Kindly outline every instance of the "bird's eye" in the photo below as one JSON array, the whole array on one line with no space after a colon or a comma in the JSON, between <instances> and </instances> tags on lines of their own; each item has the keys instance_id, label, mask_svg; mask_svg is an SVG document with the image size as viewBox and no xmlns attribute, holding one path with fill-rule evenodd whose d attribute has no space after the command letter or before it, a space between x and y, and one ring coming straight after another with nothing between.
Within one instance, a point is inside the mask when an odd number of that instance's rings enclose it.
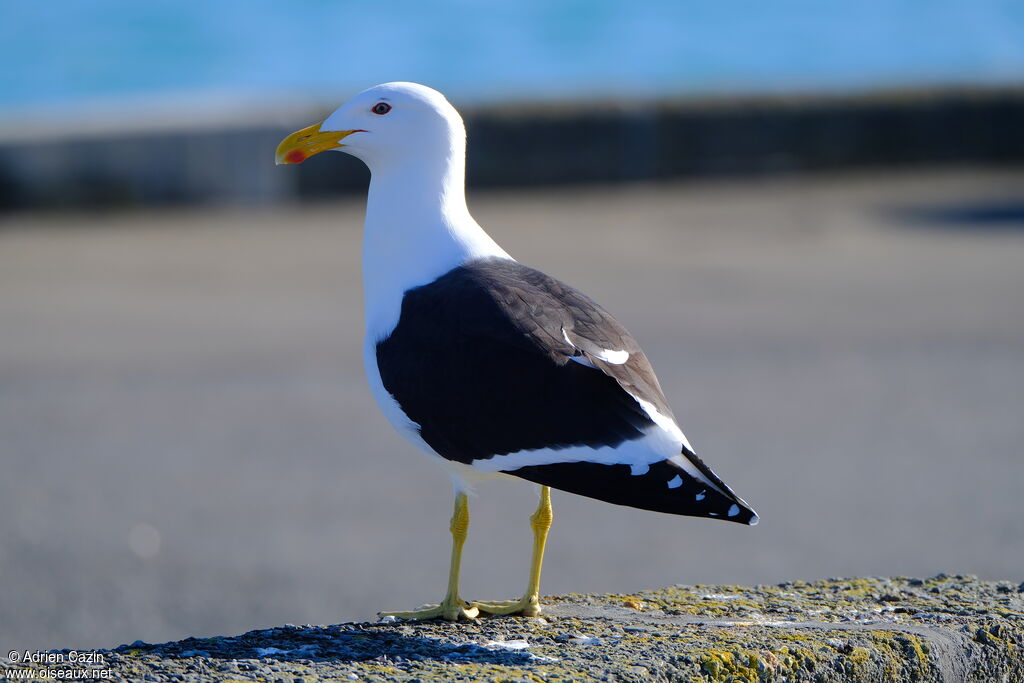
<instances>
[{"instance_id":1,"label":"bird's eye","mask_svg":"<svg viewBox=\"0 0 1024 683\"><path fill-rule=\"evenodd\" d=\"M384 115L388 113L391 109L391 105L385 102L379 102L373 106L371 110L375 114L380 115Z\"/></svg>"}]
</instances>

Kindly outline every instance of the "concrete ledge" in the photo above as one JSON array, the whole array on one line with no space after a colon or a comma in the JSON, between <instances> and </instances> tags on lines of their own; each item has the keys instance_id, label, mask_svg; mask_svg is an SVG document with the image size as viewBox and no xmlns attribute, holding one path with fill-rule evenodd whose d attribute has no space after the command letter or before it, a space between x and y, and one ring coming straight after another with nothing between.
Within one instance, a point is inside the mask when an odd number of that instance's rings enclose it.
<instances>
[{"instance_id":1,"label":"concrete ledge","mask_svg":"<svg viewBox=\"0 0 1024 683\"><path fill-rule=\"evenodd\" d=\"M117 678L156 681L242 680L275 681L359 680L376 681L442 680L803 681L1024 681L1024 584L979 581L973 577L940 575L929 579L886 578L840 579L749 588L736 586L679 586L631 595L572 595L549 599L544 619L495 618L469 623L354 623L329 626L287 626L235 636L186 640L156 645L138 642L104 652L105 664ZM30 665L23 668L55 668L51 665Z\"/></svg>"},{"instance_id":2,"label":"concrete ledge","mask_svg":"<svg viewBox=\"0 0 1024 683\"><path fill-rule=\"evenodd\" d=\"M597 183L816 171L834 169L959 164L1020 164L1024 159L1024 88L997 88L825 96L763 97L586 103L540 106L495 107L464 111L470 139L466 182L473 187L514 187L574 183ZM237 117L222 120L154 117L154 128L133 127L102 130L47 129L32 136L0 134L0 208L127 206L178 204L265 204L365 191L368 173L360 162L343 154L321 154L298 167L274 168L273 152L280 140L294 129L324 117L324 111L290 112L285 126Z\"/></svg>"}]
</instances>

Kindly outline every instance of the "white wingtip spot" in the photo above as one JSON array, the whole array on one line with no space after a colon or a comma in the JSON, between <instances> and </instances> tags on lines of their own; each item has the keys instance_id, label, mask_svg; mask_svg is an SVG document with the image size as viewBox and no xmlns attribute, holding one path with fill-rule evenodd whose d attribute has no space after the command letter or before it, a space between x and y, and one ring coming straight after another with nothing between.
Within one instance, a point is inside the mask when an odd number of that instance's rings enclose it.
<instances>
[{"instance_id":1,"label":"white wingtip spot","mask_svg":"<svg viewBox=\"0 0 1024 683\"><path fill-rule=\"evenodd\" d=\"M706 496L706 490L701 491L695 495L695 500L699 501L703 500Z\"/></svg>"},{"instance_id":2,"label":"white wingtip spot","mask_svg":"<svg viewBox=\"0 0 1024 683\"><path fill-rule=\"evenodd\" d=\"M754 513L751 519L747 522L749 526L754 526L758 524L759 522L759 516L755 513Z\"/></svg>"},{"instance_id":3,"label":"white wingtip spot","mask_svg":"<svg viewBox=\"0 0 1024 683\"><path fill-rule=\"evenodd\" d=\"M643 463L637 464L631 464L631 475L636 476L647 474L650 468L649 464Z\"/></svg>"},{"instance_id":4,"label":"white wingtip spot","mask_svg":"<svg viewBox=\"0 0 1024 683\"><path fill-rule=\"evenodd\" d=\"M682 485L682 480L680 476L676 475L673 479L667 482L667 487L671 489L677 488Z\"/></svg>"},{"instance_id":5,"label":"white wingtip spot","mask_svg":"<svg viewBox=\"0 0 1024 683\"><path fill-rule=\"evenodd\" d=\"M738 505L734 504L728 510L727 516L733 517L739 514L740 509Z\"/></svg>"},{"instance_id":6,"label":"white wingtip spot","mask_svg":"<svg viewBox=\"0 0 1024 683\"><path fill-rule=\"evenodd\" d=\"M596 354L596 357L606 362L617 365L626 363L630 354L624 350L602 350L600 353Z\"/></svg>"}]
</instances>

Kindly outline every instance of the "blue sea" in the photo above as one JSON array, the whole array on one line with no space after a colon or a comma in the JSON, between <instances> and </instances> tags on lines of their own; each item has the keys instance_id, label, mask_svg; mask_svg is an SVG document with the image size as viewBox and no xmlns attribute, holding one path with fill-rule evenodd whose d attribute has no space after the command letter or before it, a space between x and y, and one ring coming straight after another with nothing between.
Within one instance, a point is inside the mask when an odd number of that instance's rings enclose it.
<instances>
[{"instance_id":1,"label":"blue sea","mask_svg":"<svg viewBox=\"0 0 1024 683\"><path fill-rule=\"evenodd\" d=\"M661 0L646 2L579 0L537 2L478 0L362 2L335 0L116 0L74 1L4 0L0 8L0 112L34 109L71 116L84 105L130 99L199 97L340 100L377 82L412 79L437 87L459 102L771 92L842 91L943 84L1024 83L1024 3L1019 0L859 0L855 1L779 0L768 2Z\"/></svg>"}]
</instances>

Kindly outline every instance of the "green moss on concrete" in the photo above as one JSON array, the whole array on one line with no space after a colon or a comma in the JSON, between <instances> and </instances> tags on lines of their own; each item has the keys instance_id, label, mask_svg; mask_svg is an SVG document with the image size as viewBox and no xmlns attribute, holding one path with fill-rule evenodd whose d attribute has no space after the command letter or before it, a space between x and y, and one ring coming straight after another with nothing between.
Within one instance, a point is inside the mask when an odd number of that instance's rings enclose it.
<instances>
[{"instance_id":1,"label":"green moss on concrete","mask_svg":"<svg viewBox=\"0 0 1024 683\"><path fill-rule=\"evenodd\" d=\"M570 681L590 679L625 681L675 680L692 681L839 681L1024 680L1024 663L1019 655L1024 641L1024 589L1008 582L981 582L972 577L940 575L929 579L869 578L787 583L774 586L678 586L624 595L570 595L548 599L543 619L495 618L466 623L377 623L277 628L224 638L194 639L160 645L126 646L106 653L107 662L121 678L160 680L351 680L378 681L449 680ZM521 649L511 641L526 641L528 647Z\"/></svg>"},{"instance_id":2,"label":"green moss on concrete","mask_svg":"<svg viewBox=\"0 0 1024 683\"><path fill-rule=\"evenodd\" d=\"M702 655L700 660L701 670L709 676L711 681L747 681L754 683L760 680L763 672L769 671L761 657L757 654L742 650L726 651L709 649Z\"/></svg>"}]
</instances>

